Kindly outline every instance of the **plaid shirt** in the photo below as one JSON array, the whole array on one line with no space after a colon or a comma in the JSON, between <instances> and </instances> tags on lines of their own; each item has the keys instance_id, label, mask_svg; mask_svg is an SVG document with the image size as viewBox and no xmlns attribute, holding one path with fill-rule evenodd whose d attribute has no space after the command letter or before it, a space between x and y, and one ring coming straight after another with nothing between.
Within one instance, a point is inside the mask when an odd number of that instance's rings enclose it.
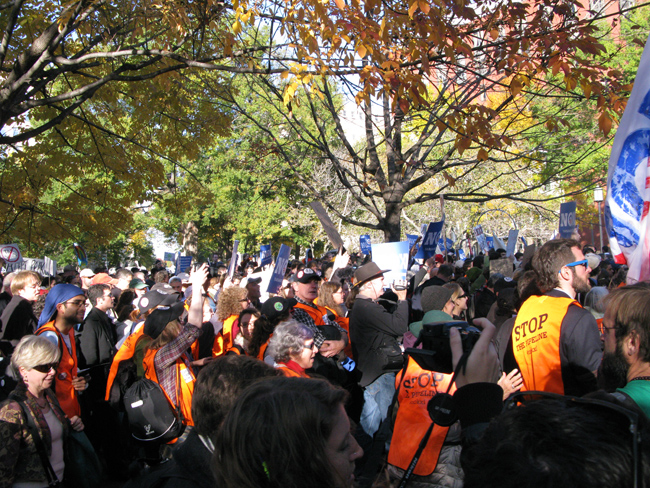
<instances>
[{"instance_id":1,"label":"plaid shirt","mask_svg":"<svg viewBox=\"0 0 650 488\"><path fill-rule=\"evenodd\" d=\"M314 333L314 343L319 350L325 340L325 337L310 315L304 310L300 308L294 308L293 314L293 318L300 323L310 328ZM326 324L337 328L341 332L342 336L347 336L347 332L337 322L331 321L327 315L322 318ZM295 297L298 303L315 308L313 304L305 301L297 297Z\"/></svg>"},{"instance_id":2,"label":"plaid shirt","mask_svg":"<svg viewBox=\"0 0 650 488\"><path fill-rule=\"evenodd\" d=\"M172 402L176 405L177 399L177 373L176 362L179 358L184 361L188 369L191 369L190 360L187 353L187 349L194 343L201 333L201 329L191 324L186 324L179 335L174 340L160 348L154 357L154 365L159 384L168 395Z\"/></svg>"}]
</instances>

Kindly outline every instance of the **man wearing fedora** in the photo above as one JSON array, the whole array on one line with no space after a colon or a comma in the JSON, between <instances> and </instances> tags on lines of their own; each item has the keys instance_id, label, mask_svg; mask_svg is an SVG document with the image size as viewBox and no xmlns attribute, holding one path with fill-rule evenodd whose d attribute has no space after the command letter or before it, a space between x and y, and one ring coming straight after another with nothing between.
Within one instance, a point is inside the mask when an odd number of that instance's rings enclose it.
<instances>
[{"instance_id":1,"label":"man wearing fedora","mask_svg":"<svg viewBox=\"0 0 650 488\"><path fill-rule=\"evenodd\" d=\"M350 336L354 358L362 375L360 384L364 389L364 404L360 421L361 426L368 435L373 436L386 416L395 391L395 376L403 364L402 352L398 340L408 329L409 308L406 299L406 289L400 290L393 289L399 300L394 312L390 313L376 301L384 292L384 273L390 270L381 270L373 261L356 270L353 281L354 286L358 291L351 313L350 324Z\"/></svg>"}]
</instances>

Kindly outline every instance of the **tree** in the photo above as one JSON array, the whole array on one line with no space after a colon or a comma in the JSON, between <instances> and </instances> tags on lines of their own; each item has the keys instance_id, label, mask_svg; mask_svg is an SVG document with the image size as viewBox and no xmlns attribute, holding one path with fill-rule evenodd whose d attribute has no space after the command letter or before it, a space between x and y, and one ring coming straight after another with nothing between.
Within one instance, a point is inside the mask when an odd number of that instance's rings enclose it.
<instances>
[{"instance_id":1,"label":"tree","mask_svg":"<svg viewBox=\"0 0 650 488\"><path fill-rule=\"evenodd\" d=\"M386 241L401 239L400 219L403 209L444 196L448 201L483 202L503 198L523 203L530 201L530 192L560 178L569 178L590 153L589 149L555 161L552 174L544 174L547 159L541 130L567 130L561 126L571 101L596 104L600 129L607 134L624 106L621 72L600 65L597 56L605 50L597 38L596 18L586 14L580 3L569 0L543 0L525 4L508 0L473 4L455 1L367 2L341 1L305 5L297 1L285 3L282 33L292 41L301 63L285 63L284 83L271 76L258 77L250 82L260 84L258 94L277 106L287 105L284 122L333 164L339 181L371 218L343 215L324 192L310 184L310 178L279 144L278 150L303 184L337 216L354 225L383 231ZM338 89L347 91L359 104L364 116L364 140L356 145L345 132L340 114L342 107L334 95ZM330 112L332 127L314 117L315 130L306 130L304 121L292 115L292 100L299 94L307 99L312 113ZM239 15L262 12L267 3L238 2ZM337 153L323 132L334 129L337 141L341 140L346 154ZM532 110L534 100L550 99L548 106ZM277 139L277 130L261 127L273 141ZM495 93L502 101L492 106L486 102ZM256 116L244 107L237 107L252 119ZM529 119L524 128L514 122L522 118ZM541 142L534 144L534 133Z\"/></svg>"}]
</instances>

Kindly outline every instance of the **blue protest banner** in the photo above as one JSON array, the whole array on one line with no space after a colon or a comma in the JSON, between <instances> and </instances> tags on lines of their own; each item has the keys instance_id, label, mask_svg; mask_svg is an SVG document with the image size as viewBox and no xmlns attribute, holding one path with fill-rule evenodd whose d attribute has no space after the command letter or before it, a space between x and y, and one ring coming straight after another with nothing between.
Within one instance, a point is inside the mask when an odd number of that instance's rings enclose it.
<instances>
[{"instance_id":1,"label":"blue protest banner","mask_svg":"<svg viewBox=\"0 0 650 488\"><path fill-rule=\"evenodd\" d=\"M360 250L362 254L367 255L371 253L371 239L369 235L360 235Z\"/></svg>"},{"instance_id":2,"label":"blue protest banner","mask_svg":"<svg viewBox=\"0 0 650 488\"><path fill-rule=\"evenodd\" d=\"M453 247L453 241L449 238L446 239L446 247L442 237L438 241L438 248L439 248L441 252L449 252Z\"/></svg>"},{"instance_id":3,"label":"blue protest banner","mask_svg":"<svg viewBox=\"0 0 650 488\"><path fill-rule=\"evenodd\" d=\"M422 246L424 256L424 260L436 254L436 250L441 231L444 223L444 221L430 223L424 236Z\"/></svg>"},{"instance_id":4,"label":"blue protest banner","mask_svg":"<svg viewBox=\"0 0 650 488\"><path fill-rule=\"evenodd\" d=\"M464 260L466 259L465 251L463 249L459 249L458 252L459 259Z\"/></svg>"},{"instance_id":5,"label":"blue protest banner","mask_svg":"<svg viewBox=\"0 0 650 488\"><path fill-rule=\"evenodd\" d=\"M265 245L261 245L260 248L260 266L263 267L272 263L272 260L271 245L269 244Z\"/></svg>"},{"instance_id":6,"label":"blue protest banner","mask_svg":"<svg viewBox=\"0 0 650 488\"><path fill-rule=\"evenodd\" d=\"M488 249L494 249L494 240L493 236L486 236L486 241Z\"/></svg>"},{"instance_id":7,"label":"blue protest banner","mask_svg":"<svg viewBox=\"0 0 650 488\"><path fill-rule=\"evenodd\" d=\"M282 244L280 248L270 281L267 289L267 293L277 294L279 292L289 260L291 248L283 244Z\"/></svg>"},{"instance_id":8,"label":"blue protest banner","mask_svg":"<svg viewBox=\"0 0 650 488\"><path fill-rule=\"evenodd\" d=\"M164 261L166 262L170 262L170 263L174 262L175 258L175 254L172 252L164 252Z\"/></svg>"},{"instance_id":9,"label":"blue protest banner","mask_svg":"<svg viewBox=\"0 0 650 488\"><path fill-rule=\"evenodd\" d=\"M179 256L178 265L177 269L176 270L176 274L178 274L182 272L186 272L187 269L191 267L192 260L192 256Z\"/></svg>"},{"instance_id":10,"label":"blue protest banner","mask_svg":"<svg viewBox=\"0 0 650 488\"><path fill-rule=\"evenodd\" d=\"M387 288L396 280L405 280L407 272L409 249L409 241L403 241L401 242L396 242L372 244L372 255L373 261L378 265L380 269L389 269L390 271L384 274L384 283Z\"/></svg>"},{"instance_id":11,"label":"blue protest banner","mask_svg":"<svg viewBox=\"0 0 650 488\"><path fill-rule=\"evenodd\" d=\"M562 203L560 207L560 212L559 231L561 238L571 238L576 227L576 201L570 202Z\"/></svg>"}]
</instances>

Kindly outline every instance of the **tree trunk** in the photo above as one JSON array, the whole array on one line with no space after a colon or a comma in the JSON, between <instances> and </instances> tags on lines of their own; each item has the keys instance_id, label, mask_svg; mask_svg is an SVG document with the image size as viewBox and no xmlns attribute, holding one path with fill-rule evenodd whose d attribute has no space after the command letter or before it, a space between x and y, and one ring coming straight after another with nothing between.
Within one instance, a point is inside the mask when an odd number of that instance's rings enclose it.
<instances>
[{"instance_id":1,"label":"tree trunk","mask_svg":"<svg viewBox=\"0 0 650 488\"><path fill-rule=\"evenodd\" d=\"M401 212L401 206L397 203L386 203L386 211L383 229L385 242L399 242L401 239L401 224L400 220Z\"/></svg>"},{"instance_id":2,"label":"tree trunk","mask_svg":"<svg viewBox=\"0 0 650 488\"><path fill-rule=\"evenodd\" d=\"M190 221L185 224L182 224L180 230L182 234L183 239L182 246L184 254L196 258L198 254L198 228L194 221Z\"/></svg>"}]
</instances>

